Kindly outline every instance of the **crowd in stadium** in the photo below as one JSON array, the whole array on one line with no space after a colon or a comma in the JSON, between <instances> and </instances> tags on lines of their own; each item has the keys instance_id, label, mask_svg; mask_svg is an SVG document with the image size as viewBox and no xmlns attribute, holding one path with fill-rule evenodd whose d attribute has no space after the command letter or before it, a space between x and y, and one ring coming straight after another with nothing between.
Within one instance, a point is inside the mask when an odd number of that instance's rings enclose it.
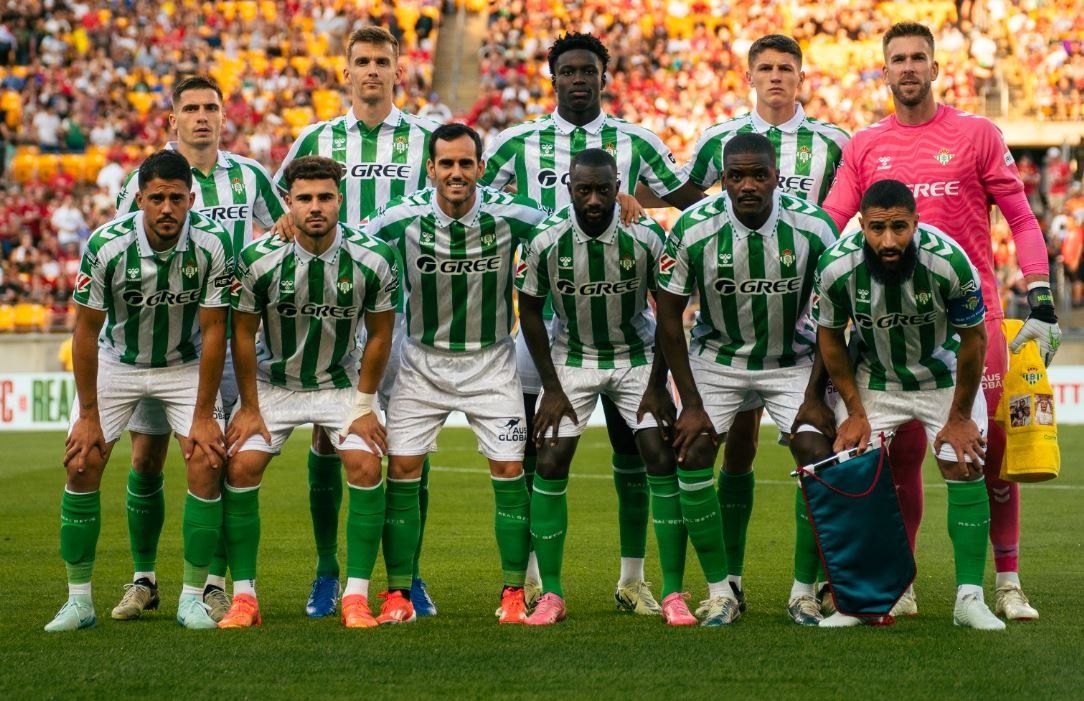
<instances>
[{"instance_id":1,"label":"crowd in stadium","mask_svg":"<svg viewBox=\"0 0 1084 701\"><path fill-rule=\"evenodd\" d=\"M450 113L432 92L433 58L442 5L441 0L311 0L155 3L143 0L107 3L25 0L0 10L0 155L4 186L0 193L0 305L37 304L33 327L63 328L78 245L89 232L112 217L121 178L148 153L168 140L169 90L176 74L199 73L214 76L226 94L223 148L253 157L274 170L302 127L343 112L341 38L354 27L371 22L388 28L403 43L406 71L397 101L403 109L447 118ZM1008 91L1011 115L1041 120L1081 119L1084 84L1084 15L1074 12L1072 0L1044 2L782 2L733 3L728 0L590 0L568 5L554 0L491 2L478 101L462 118L490 138L505 127L552 110L553 97L543 56L559 33L573 28L598 34L613 52L604 108L659 134L682 162L705 127L751 109L752 92L745 78L745 55L752 37L783 29L801 41L807 57L802 98L807 113L853 131L886 115L890 95L882 85L879 35L895 20L918 19L934 26L942 75L934 85L939 101L984 114L993 95ZM1062 258L1068 275L1079 277L1083 215L1079 191L1056 179L1066 161L1045 157L1020 163L1050 238L1051 258ZM1000 244L1007 298L1012 288L1012 245L1006 233ZM14 321L0 313L0 330L11 329ZM1074 302L1084 301L1084 283L1077 283Z\"/></svg>"}]
</instances>

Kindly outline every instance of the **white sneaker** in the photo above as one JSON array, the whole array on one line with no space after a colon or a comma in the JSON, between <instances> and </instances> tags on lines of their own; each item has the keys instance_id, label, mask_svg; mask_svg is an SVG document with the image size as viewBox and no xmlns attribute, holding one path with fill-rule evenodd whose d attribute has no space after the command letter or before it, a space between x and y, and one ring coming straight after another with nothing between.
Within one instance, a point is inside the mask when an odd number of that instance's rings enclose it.
<instances>
[{"instance_id":1,"label":"white sneaker","mask_svg":"<svg viewBox=\"0 0 1084 701\"><path fill-rule=\"evenodd\" d=\"M861 626L863 622L861 618L847 615L837 611L819 622L818 627L831 628L839 628Z\"/></svg>"},{"instance_id":2,"label":"white sneaker","mask_svg":"<svg viewBox=\"0 0 1084 701\"><path fill-rule=\"evenodd\" d=\"M896 618L903 617L912 617L918 615L917 601L914 592L913 588L908 588L896 603L890 611L890 615Z\"/></svg>"},{"instance_id":3,"label":"white sneaker","mask_svg":"<svg viewBox=\"0 0 1084 701\"><path fill-rule=\"evenodd\" d=\"M994 615L979 596L974 594L969 594L956 601L953 617L954 625L973 628L979 630L1005 630L1006 624Z\"/></svg>"},{"instance_id":4,"label":"white sneaker","mask_svg":"<svg viewBox=\"0 0 1084 701\"><path fill-rule=\"evenodd\" d=\"M643 615L661 615L662 611L660 606L655 599L650 589L651 584L639 579L639 581L624 585L617 585L614 593L614 597L617 607L621 610Z\"/></svg>"},{"instance_id":5,"label":"white sneaker","mask_svg":"<svg viewBox=\"0 0 1084 701\"><path fill-rule=\"evenodd\" d=\"M217 628L217 622L211 617L209 606L203 602L201 595L182 595L179 601L176 619L179 624L190 630L208 630Z\"/></svg>"},{"instance_id":6,"label":"white sneaker","mask_svg":"<svg viewBox=\"0 0 1084 701\"><path fill-rule=\"evenodd\" d=\"M60 609L52 621L43 628L47 632L65 632L94 627L96 623L96 617L93 605L90 598L86 596L70 596L66 603Z\"/></svg>"},{"instance_id":7,"label":"white sneaker","mask_svg":"<svg viewBox=\"0 0 1084 701\"><path fill-rule=\"evenodd\" d=\"M788 602L787 611L793 622L799 625L806 626L817 626L824 619L820 605L817 600L813 595L806 594L794 597Z\"/></svg>"},{"instance_id":8,"label":"white sneaker","mask_svg":"<svg viewBox=\"0 0 1084 701\"><path fill-rule=\"evenodd\" d=\"M995 613L1009 620L1033 620L1039 617L1038 611L1031 605L1018 584L1010 583L996 588Z\"/></svg>"}]
</instances>

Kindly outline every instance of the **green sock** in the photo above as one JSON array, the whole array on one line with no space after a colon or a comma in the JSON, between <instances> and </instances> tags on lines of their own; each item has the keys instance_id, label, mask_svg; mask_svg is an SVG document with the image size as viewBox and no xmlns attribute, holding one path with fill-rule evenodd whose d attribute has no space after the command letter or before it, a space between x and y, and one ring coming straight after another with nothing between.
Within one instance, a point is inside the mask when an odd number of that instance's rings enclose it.
<instances>
[{"instance_id":1,"label":"green sock","mask_svg":"<svg viewBox=\"0 0 1084 701\"><path fill-rule=\"evenodd\" d=\"M529 518L530 506L524 477L521 475L512 479L501 479L491 478L495 499L495 526L496 538L501 560L504 585L509 586L520 587L524 585L530 542Z\"/></svg>"},{"instance_id":2,"label":"green sock","mask_svg":"<svg viewBox=\"0 0 1084 701\"><path fill-rule=\"evenodd\" d=\"M223 499L204 500L190 493L186 495L182 526L184 557L183 585L203 589L207 576L208 567L220 539L220 531L223 520Z\"/></svg>"},{"instance_id":3,"label":"green sock","mask_svg":"<svg viewBox=\"0 0 1084 701\"><path fill-rule=\"evenodd\" d=\"M138 572L153 572L156 568L157 549L165 517L165 502L163 486L164 480L161 474L147 475L139 473L132 469L128 475L126 504L129 540L133 560L134 570Z\"/></svg>"},{"instance_id":4,"label":"green sock","mask_svg":"<svg viewBox=\"0 0 1084 701\"><path fill-rule=\"evenodd\" d=\"M696 552L708 583L723 581L727 576L726 550L723 542L721 517L713 479L713 467L689 470L678 468L677 473L680 489L680 500L683 516L689 536Z\"/></svg>"},{"instance_id":5,"label":"green sock","mask_svg":"<svg viewBox=\"0 0 1084 701\"><path fill-rule=\"evenodd\" d=\"M651 495L651 508L654 530L659 552L659 560L662 573L662 594L664 598L670 594L682 591L688 536L682 515L677 474L661 476L649 474L647 478Z\"/></svg>"},{"instance_id":6,"label":"green sock","mask_svg":"<svg viewBox=\"0 0 1084 701\"><path fill-rule=\"evenodd\" d=\"M565 539L568 525L567 494L568 479L547 479L536 475L530 503L530 529L532 540L537 557L543 591L565 597L561 583L561 572Z\"/></svg>"},{"instance_id":7,"label":"green sock","mask_svg":"<svg viewBox=\"0 0 1084 701\"><path fill-rule=\"evenodd\" d=\"M525 455L523 459L523 466L525 482L528 493L533 493L533 485L536 473L537 455Z\"/></svg>"},{"instance_id":8,"label":"green sock","mask_svg":"<svg viewBox=\"0 0 1084 701\"><path fill-rule=\"evenodd\" d=\"M342 492L341 461L338 455L317 455L310 450L308 457L309 502L317 555L316 576L339 577L339 565L337 555L337 536L339 513L342 500Z\"/></svg>"},{"instance_id":9,"label":"green sock","mask_svg":"<svg viewBox=\"0 0 1084 701\"><path fill-rule=\"evenodd\" d=\"M744 558L748 526L752 513L754 498L755 476L752 470L744 474L731 474L721 471L719 476L718 497L721 513L723 532L729 575L739 576L743 575Z\"/></svg>"},{"instance_id":10,"label":"green sock","mask_svg":"<svg viewBox=\"0 0 1084 701\"><path fill-rule=\"evenodd\" d=\"M60 554L66 565L68 584L84 584L91 581L97 543L101 525L101 507L99 491L77 494L65 490L62 497L61 507Z\"/></svg>"},{"instance_id":11,"label":"green sock","mask_svg":"<svg viewBox=\"0 0 1084 701\"><path fill-rule=\"evenodd\" d=\"M235 491L227 485L222 492L224 520L229 558L229 568L233 574L234 580L251 580L256 578L256 565L260 536L259 487L242 491Z\"/></svg>"},{"instance_id":12,"label":"green sock","mask_svg":"<svg viewBox=\"0 0 1084 701\"><path fill-rule=\"evenodd\" d=\"M419 524L418 543L413 557L412 568L412 574L414 578L420 578L420 561L422 550L422 545L427 517L429 501L429 480L431 467L428 455L422 465L421 480L419 484Z\"/></svg>"},{"instance_id":13,"label":"green sock","mask_svg":"<svg viewBox=\"0 0 1084 701\"><path fill-rule=\"evenodd\" d=\"M347 576L370 580L373 571L382 536L385 516L385 496L382 482L378 482L374 487L360 487L348 484L349 502L346 530L347 538Z\"/></svg>"},{"instance_id":14,"label":"green sock","mask_svg":"<svg viewBox=\"0 0 1084 701\"><path fill-rule=\"evenodd\" d=\"M805 502L801 488L797 487L795 494L794 510L795 521L794 579L804 584L814 584L818 579L818 574L822 572L818 546L807 511Z\"/></svg>"},{"instance_id":15,"label":"green sock","mask_svg":"<svg viewBox=\"0 0 1084 701\"><path fill-rule=\"evenodd\" d=\"M948 499L948 530L954 553L957 586L967 584L982 586L983 582L990 523L990 509L986 486L982 478L971 482L947 481Z\"/></svg>"},{"instance_id":16,"label":"green sock","mask_svg":"<svg viewBox=\"0 0 1084 701\"><path fill-rule=\"evenodd\" d=\"M220 529L220 536L210 563L207 573L211 576L221 577L226 578L228 566L226 539L223 525Z\"/></svg>"},{"instance_id":17,"label":"green sock","mask_svg":"<svg viewBox=\"0 0 1084 701\"><path fill-rule=\"evenodd\" d=\"M389 589L410 590L412 577L412 560L417 549L420 530L419 497L420 479L406 480L393 480L389 478L385 489L386 507L383 534L383 549Z\"/></svg>"},{"instance_id":18,"label":"green sock","mask_svg":"<svg viewBox=\"0 0 1084 701\"><path fill-rule=\"evenodd\" d=\"M648 510L649 496L644 463L639 455L626 455L614 453L612 459L614 483L618 499L618 508L620 551L621 557L644 559L646 551L646 540L649 511Z\"/></svg>"}]
</instances>

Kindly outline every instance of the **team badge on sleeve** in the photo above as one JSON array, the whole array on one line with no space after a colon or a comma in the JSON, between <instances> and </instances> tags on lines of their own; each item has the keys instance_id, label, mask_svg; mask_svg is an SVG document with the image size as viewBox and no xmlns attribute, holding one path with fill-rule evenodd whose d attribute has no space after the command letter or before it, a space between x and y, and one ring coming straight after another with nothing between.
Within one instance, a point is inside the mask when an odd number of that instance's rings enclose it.
<instances>
[{"instance_id":1,"label":"team badge on sleeve","mask_svg":"<svg viewBox=\"0 0 1084 701\"><path fill-rule=\"evenodd\" d=\"M75 293L85 293L90 288L92 281L91 275L82 272L77 275L75 283Z\"/></svg>"},{"instance_id":2,"label":"team badge on sleeve","mask_svg":"<svg viewBox=\"0 0 1084 701\"><path fill-rule=\"evenodd\" d=\"M674 258L665 253L660 258L659 267L660 273L666 273L670 272L677 262Z\"/></svg>"},{"instance_id":3,"label":"team badge on sleeve","mask_svg":"<svg viewBox=\"0 0 1084 701\"><path fill-rule=\"evenodd\" d=\"M516 265L515 276L518 278L524 278L528 269L528 265L526 261L521 261Z\"/></svg>"}]
</instances>

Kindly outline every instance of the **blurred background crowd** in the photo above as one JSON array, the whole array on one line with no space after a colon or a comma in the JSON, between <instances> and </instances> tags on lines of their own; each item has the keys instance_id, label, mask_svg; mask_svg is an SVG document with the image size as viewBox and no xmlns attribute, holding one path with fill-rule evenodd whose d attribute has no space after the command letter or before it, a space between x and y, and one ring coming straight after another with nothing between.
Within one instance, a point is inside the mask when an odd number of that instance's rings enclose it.
<instances>
[{"instance_id":1,"label":"blurred background crowd","mask_svg":"<svg viewBox=\"0 0 1084 701\"><path fill-rule=\"evenodd\" d=\"M65 329L70 322L70 285L86 235L113 216L115 197L125 174L168 140L169 93L177 76L198 73L214 76L225 92L223 148L258 159L273 172L302 127L344 113L342 38L358 25L382 24L400 39L405 75L396 100L401 108L445 121L456 118L475 126L487 140L502 129L554 109L545 53L555 37L568 30L589 31L602 37L612 55L604 109L658 132L683 163L700 133L711 124L751 110L753 97L745 76L746 53L753 39L769 32L789 33L804 47L806 76L801 97L807 113L854 131L888 114L891 100L880 79L882 34L894 21L919 20L934 28L941 73L934 85L939 100L989 117L1052 121L1084 119L1084 8L1075 0L969 0L950 2L875 2L871 0L501 0L467 0L466 10L487 15L478 76L466 76L478 98L456 113L433 91L435 55L441 19L457 5L446 0L0 0L0 330ZM1029 198L1047 233L1052 263L1065 273L1074 304L1083 303L1084 200L1078 167L1067 148L1017 153ZM1019 286L1007 227L996 225L996 248L1005 304L1012 304Z\"/></svg>"}]
</instances>

